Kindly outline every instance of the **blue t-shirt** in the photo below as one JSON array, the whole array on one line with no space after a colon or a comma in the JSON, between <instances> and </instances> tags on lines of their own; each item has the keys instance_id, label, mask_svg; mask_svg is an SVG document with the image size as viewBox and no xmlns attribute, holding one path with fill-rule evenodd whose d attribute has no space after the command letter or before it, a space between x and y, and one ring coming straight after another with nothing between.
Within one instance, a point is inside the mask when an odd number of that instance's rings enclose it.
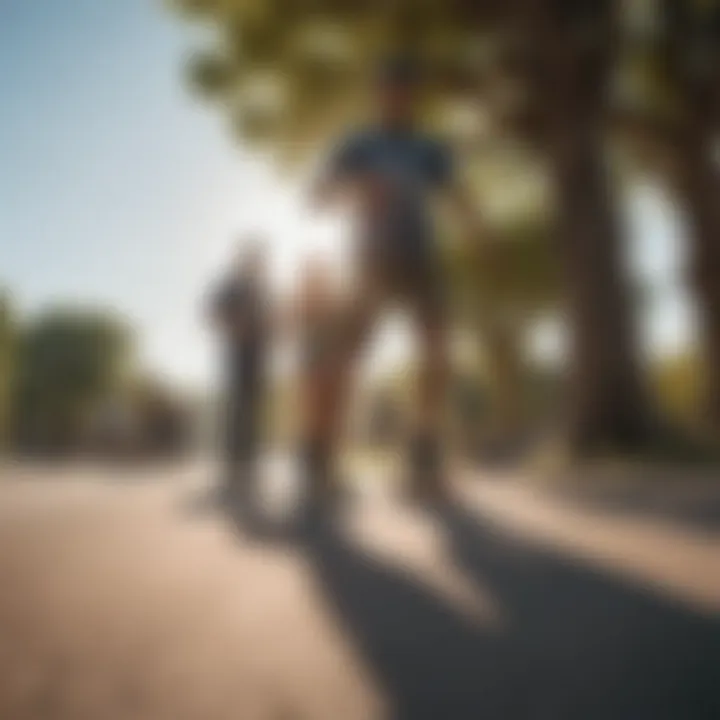
<instances>
[{"instance_id":1,"label":"blue t-shirt","mask_svg":"<svg viewBox=\"0 0 720 720\"><path fill-rule=\"evenodd\" d=\"M397 130L382 128L373 128L353 133L342 141L332 152L329 171L331 177L341 180L366 179L380 184L383 189L383 202L360 206L358 221L362 241L391 256L412 259L425 255L432 246L433 230L429 206L432 192L451 183L453 172L452 157L448 147L434 138L409 130Z\"/></svg>"}]
</instances>

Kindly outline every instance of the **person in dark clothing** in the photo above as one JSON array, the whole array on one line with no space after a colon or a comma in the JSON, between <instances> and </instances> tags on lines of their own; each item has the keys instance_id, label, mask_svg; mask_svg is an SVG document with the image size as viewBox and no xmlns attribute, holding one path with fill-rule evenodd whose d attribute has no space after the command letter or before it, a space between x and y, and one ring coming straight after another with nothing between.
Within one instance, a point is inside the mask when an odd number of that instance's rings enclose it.
<instances>
[{"instance_id":1,"label":"person in dark clothing","mask_svg":"<svg viewBox=\"0 0 720 720\"><path fill-rule=\"evenodd\" d=\"M420 130L417 121L421 80L420 67L410 59L398 56L382 63L376 83L377 121L349 134L333 150L315 190L316 202L325 204L339 197L349 197L355 212L358 256L359 284L347 321L348 333L347 363L353 365L378 315L389 303L398 301L411 311L419 335L421 355L420 402L417 415L416 431L411 444L411 487L422 496L432 496L443 491L439 439L447 372L444 295L430 210L431 203L438 194L448 196L467 224L474 239L484 236L476 210L455 179L452 154L444 143Z\"/></svg>"},{"instance_id":2,"label":"person in dark clothing","mask_svg":"<svg viewBox=\"0 0 720 720\"><path fill-rule=\"evenodd\" d=\"M223 404L224 408L223 429L224 482L226 489L239 492L246 499L253 482L261 443L262 413L265 400L268 339L268 301L265 280L265 258L263 249L258 242L244 243L234 266L212 294L210 312L212 321L221 338L224 381Z\"/></svg>"}]
</instances>

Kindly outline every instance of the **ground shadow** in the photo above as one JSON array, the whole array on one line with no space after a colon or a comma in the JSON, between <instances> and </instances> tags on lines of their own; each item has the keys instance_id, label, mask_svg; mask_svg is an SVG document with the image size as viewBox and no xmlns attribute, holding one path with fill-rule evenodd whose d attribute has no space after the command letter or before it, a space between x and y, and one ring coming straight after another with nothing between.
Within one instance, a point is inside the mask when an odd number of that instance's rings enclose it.
<instances>
[{"instance_id":1,"label":"ground shadow","mask_svg":"<svg viewBox=\"0 0 720 720\"><path fill-rule=\"evenodd\" d=\"M720 530L720 490L716 481L694 493L689 492L688 488L681 486L669 487L659 485L652 476L644 477L640 475L630 486L619 488L587 487L565 487L558 491L558 495L564 500L569 500L579 506L635 516L657 517L685 525L696 531L715 532Z\"/></svg>"},{"instance_id":2,"label":"ground shadow","mask_svg":"<svg viewBox=\"0 0 720 720\"><path fill-rule=\"evenodd\" d=\"M216 483L194 489L181 498L180 511L183 515L195 519L217 516L222 517L236 536L244 541L285 544L297 541L297 529L291 518L278 520L264 510L261 503L252 497L252 493L247 489L231 489L220 483Z\"/></svg>"},{"instance_id":3,"label":"ground shadow","mask_svg":"<svg viewBox=\"0 0 720 720\"><path fill-rule=\"evenodd\" d=\"M547 549L514 538L493 525L490 517L481 518L459 506L448 506L440 513L456 559L477 581L491 587L510 618L511 630L505 638L505 648L515 667L516 691L524 696L527 710L518 717L650 720L675 720L720 717L720 688L718 672L720 665L720 618L702 616L664 599L650 588L631 583Z\"/></svg>"},{"instance_id":4,"label":"ground shadow","mask_svg":"<svg viewBox=\"0 0 720 720\"><path fill-rule=\"evenodd\" d=\"M182 514L192 517L204 516L223 511L227 504L227 498L223 488L220 484L213 484L198 488L194 488L188 493L181 498L180 507Z\"/></svg>"},{"instance_id":5,"label":"ground shadow","mask_svg":"<svg viewBox=\"0 0 720 720\"><path fill-rule=\"evenodd\" d=\"M452 504L435 511L454 557L465 573L499 602L505 622L500 626L474 624L419 581L357 547L338 525L328 522L301 523L294 519L256 524L243 507L207 490L188 499L186 512L222 512L244 538L293 544L305 551L325 601L388 700L393 720L477 719L502 720L706 720L720 718L720 619L695 613L642 586L572 560L557 551L546 549L496 528L491 518Z\"/></svg>"},{"instance_id":6,"label":"ground shadow","mask_svg":"<svg viewBox=\"0 0 720 720\"><path fill-rule=\"evenodd\" d=\"M419 720L441 718L505 718L522 717L517 712L517 697L503 690L510 685L506 677L508 663L504 653L503 640L494 634L481 632L415 581L358 549L341 533L326 525L304 534L302 539L329 608L338 618L341 626L349 635L390 705L392 718L399 720Z\"/></svg>"},{"instance_id":7,"label":"ground shadow","mask_svg":"<svg viewBox=\"0 0 720 720\"><path fill-rule=\"evenodd\" d=\"M639 588L496 533L482 521L457 508L447 508L440 516L458 559L467 572L500 599L508 623L502 629L472 625L416 581L356 548L348 539L328 526L305 533L302 538L328 603L391 702L392 718L414 720L445 718L483 718L503 720L702 720L720 717L720 689L717 684L720 655L720 625L716 619L698 616Z\"/></svg>"}]
</instances>

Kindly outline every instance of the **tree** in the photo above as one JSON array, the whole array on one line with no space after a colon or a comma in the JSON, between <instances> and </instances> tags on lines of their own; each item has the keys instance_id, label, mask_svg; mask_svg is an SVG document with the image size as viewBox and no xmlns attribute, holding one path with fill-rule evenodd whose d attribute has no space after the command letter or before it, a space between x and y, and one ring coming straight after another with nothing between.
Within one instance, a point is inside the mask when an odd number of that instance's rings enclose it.
<instances>
[{"instance_id":1,"label":"tree","mask_svg":"<svg viewBox=\"0 0 720 720\"><path fill-rule=\"evenodd\" d=\"M697 411L698 407L698 399L702 390L702 367L696 356L689 354L684 354L672 357L659 359L654 365L653 370L654 381L661 401L666 408L669 415L690 427L697 426L701 419Z\"/></svg>"},{"instance_id":2,"label":"tree","mask_svg":"<svg viewBox=\"0 0 720 720\"><path fill-rule=\"evenodd\" d=\"M720 184L715 146L720 116L720 5L718 1L665 0L654 5L631 36L627 51L626 72L630 79L625 105L625 135L631 139L633 158L643 171L649 171L668 186L685 211L690 239L690 282L699 306L699 316L703 327L704 363L707 381L706 398L706 415L716 430L720 430L720 272L720 206L717 200Z\"/></svg>"},{"instance_id":3,"label":"tree","mask_svg":"<svg viewBox=\"0 0 720 720\"><path fill-rule=\"evenodd\" d=\"M561 286L558 259L553 251L554 231L552 218L539 212L522 212L518 207L511 215L496 223L493 229L492 263L478 261L466 245L456 244L447 249L447 261L456 318L475 330L483 358L490 391L496 438L500 440L510 439L518 433L524 422L526 373L525 369L527 331L536 320L544 314L558 312Z\"/></svg>"},{"instance_id":4,"label":"tree","mask_svg":"<svg viewBox=\"0 0 720 720\"><path fill-rule=\"evenodd\" d=\"M701 3L671 3L665 0L664 35L670 74L682 104L682 113L676 135L676 150L679 194L688 210L692 244L691 277L704 328L705 364L707 371L707 414L716 430L720 430L720 208L717 201L720 190L720 175L715 156L715 144L720 116L720 3L713 1Z\"/></svg>"},{"instance_id":5,"label":"tree","mask_svg":"<svg viewBox=\"0 0 720 720\"><path fill-rule=\"evenodd\" d=\"M609 174L605 150L610 108L609 100L619 26L619 4L610 0L524 0L519 6L521 10L519 51L527 83L529 125L539 138L547 154L558 200L557 252L562 261L571 349L570 359L571 447L582 453L600 448L632 449L647 443L654 422L641 373L631 287L621 256L625 242L618 218L614 185Z\"/></svg>"},{"instance_id":6,"label":"tree","mask_svg":"<svg viewBox=\"0 0 720 720\"><path fill-rule=\"evenodd\" d=\"M214 46L196 53L187 70L194 87L220 106L242 138L278 152L285 159L307 159L320 142L346 122L357 118L363 107L363 91L369 72L380 53L401 48L426 60L427 70L426 111L441 124L448 121L447 107L466 112L476 109L467 97L476 92L482 77L484 58L490 47L485 31L496 26L502 3L490 2L401 0L396 3L331 1L312 3L272 0L171 0L171 4L199 23L203 23L214 30Z\"/></svg>"},{"instance_id":7,"label":"tree","mask_svg":"<svg viewBox=\"0 0 720 720\"><path fill-rule=\"evenodd\" d=\"M7 449L12 429L10 424L12 409L12 392L14 384L16 357L16 334L17 330L13 313L12 305L8 294L0 292L0 453Z\"/></svg>"},{"instance_id":8,"label":"tree","mask_svg":"<svg viewBox=\"0 0 720 720\"><path fill-rule=\"evenodd\" d=\"M144 455L154 457L169 457L176 456L188 450L193 439L194 417L190 403L177 390L158 378L147 375L133 379L127 394L130 408L137 430L137 439L140 445L138 449Z\"/></svg>"},{"instance_id":9,"label":"tree","mask_svg":"<svg viewBox=\"0 0 720 720\"><path fill-rule=\"evenodd\" d=\"M175 0L177 5L216 28L217 47L197 59L190 71L195 83L221 106L244 137L281 151L282 158L305 159L342 121L359 113L363 73L381 50L400 49L422 56L430 69L426 107L428 119L462 134L468 151L483 145L484 108L492 119L512 105L518 77L500 75L492 65L499 48L517 43L514 61L520 69L531 111L513 126L514 132L539 138L549 161L559 202L556 250L563 262L568 321L573 350L571 357L571 427L573 444L580 451L601 445L629 447L643 443L650 421L647 397L641 380L629 285L621 261L622 237L602 153L617 5L610 0L511 0L502 3L461 0L402 0L392 3L328 1L310 4L260 0Z\"/></svg>"},{"instance_id":10,"label":"tree","mask_svg":"<svg viewBox=\"0 0 720 720\"><path fill-rule=\"evenodd\" d=\"M80 442L87 422L94 408L117 388L127 368L132 335L125 323L108 313L76 308L55 308L45 312L28 324L21 332L15 402L15 419L21 446L32 451L60 452L76 448Z\"/></svg>"}]
</instances>

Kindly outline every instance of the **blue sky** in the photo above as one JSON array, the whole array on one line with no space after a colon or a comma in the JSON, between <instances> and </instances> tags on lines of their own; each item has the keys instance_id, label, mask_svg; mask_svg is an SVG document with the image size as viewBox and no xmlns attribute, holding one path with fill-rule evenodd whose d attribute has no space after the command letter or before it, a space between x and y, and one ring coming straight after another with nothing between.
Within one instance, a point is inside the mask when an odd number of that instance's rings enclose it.
<instances>
[{"instance_id":1,"label":"blue sky","mask_svg":"<svg viewBox=\"0 0 720 720\"><path fill-rule=\"evenodd\" d=\"M54 299L97 301L122 310L138 325L144 357L152 366L180 379L205 379L210 369L207 337L200 332L199 297L241 229L262 227L274 237L277 272L283 275L306 244L322 236L326 245L335 236L329 226L319 230L304 214L297 192L280 181L263 162L230 140L220 117L194 100L182 83L182 65L192 42L187 28L164 9L161 0L2 0L0 14L0 283L9 285L21 309L31 311ZM641 238L635 246L636 266L654 282L663 284L665 298L649 318L649 340L654 346L671 347L683 341L688 310L671 286L677 237L661 203L649 195L637 201L632 223Z\"/></svg>"},{"instance_id":2,"label":"blue sky","mask_svg":"<svg viewBox=\"0 0 720 720\"><path fill-rule=\"evenodd\" d=\"M160 0L124 0L115 3L92 0L4 0L0 7L0 99L3 109L0 125L0 281L10 287L20 307L29 312L52 299L97 301L120 309L138 323L144 353L153 365L174 375L197 377L207 371L207 339L196 334L199 323L198 302L207 282L241 229L290 222L297 207L269 171L230 140L219 117L195 102L181 81L183 61L192 43L186 27L165 11Z\"/></svg>"}]
</instances>

